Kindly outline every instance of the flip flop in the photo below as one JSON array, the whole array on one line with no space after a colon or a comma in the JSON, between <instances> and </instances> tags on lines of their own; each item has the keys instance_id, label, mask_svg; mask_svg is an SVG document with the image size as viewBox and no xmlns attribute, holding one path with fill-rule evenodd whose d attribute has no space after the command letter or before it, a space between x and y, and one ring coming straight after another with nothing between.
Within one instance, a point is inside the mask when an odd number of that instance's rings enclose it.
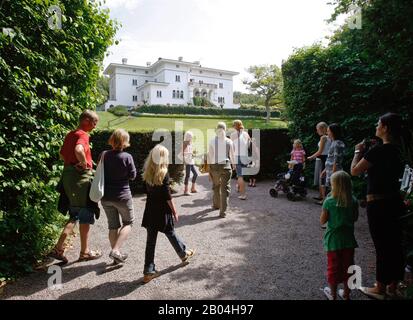
<instances>
[{"instance_id":1,"label":"flip flop","mask_svg":"<svg viewBox=\"0 0 413 320\"><path fill-rule=\"evenodd\" d=\"M80 255L78 261L78 262L94 260L98 259L103 255L100 252L96 251L90 251L87 253L80 253Z\"/></svg>"}]
</instances>

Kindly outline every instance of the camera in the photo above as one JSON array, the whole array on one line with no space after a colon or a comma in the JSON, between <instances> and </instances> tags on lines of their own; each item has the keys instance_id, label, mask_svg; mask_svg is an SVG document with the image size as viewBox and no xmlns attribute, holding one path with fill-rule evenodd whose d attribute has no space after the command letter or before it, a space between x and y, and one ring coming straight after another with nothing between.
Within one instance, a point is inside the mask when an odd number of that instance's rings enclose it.
<instances>
[{"instance_id":1,"label":"camera","mask_svg":"<svg viewBox=\"0 0 413 320\"><path fill-rule=\"evenodd\" d=\"M378 142L377 138L365 138L364 140L363 138L364 150L363 154L367 153L370 149L378 144Z\"/></svg>"}]
</instances>

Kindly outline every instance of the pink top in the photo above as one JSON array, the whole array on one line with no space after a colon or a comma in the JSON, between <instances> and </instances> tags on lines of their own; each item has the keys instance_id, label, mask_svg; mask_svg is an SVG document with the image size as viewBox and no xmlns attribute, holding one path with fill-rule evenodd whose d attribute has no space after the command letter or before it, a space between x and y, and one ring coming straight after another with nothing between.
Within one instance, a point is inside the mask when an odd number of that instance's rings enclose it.
<instances>
[{"instance_id":1,"label":"pink top","mask_svg":"<svg viewBox=\"0 0 413 320\"><path fill-rule=\"evenodd\" d=\"M291 160L295 160L299 163L303 163L304 162L306 153L305 152L303 149L299 150L294 149L294 150L291 151L291 156L292 156Z\"/></svg>"}]
</instances>

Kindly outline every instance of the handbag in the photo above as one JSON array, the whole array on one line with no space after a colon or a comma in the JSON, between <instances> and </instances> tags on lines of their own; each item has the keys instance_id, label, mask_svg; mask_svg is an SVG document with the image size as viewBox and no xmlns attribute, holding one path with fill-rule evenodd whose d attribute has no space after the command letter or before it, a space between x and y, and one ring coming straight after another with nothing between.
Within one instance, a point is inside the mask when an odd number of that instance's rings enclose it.
<instances>
[{"instance_id":1,"label":"handbag","mask_svg":"<svg viewBox=\"0 0 413 320\"><path fill-rule=\"evenodd\" d=\"M100 160L96 169L89 193L89 197L92 201L97 202L101 200L104 195L104 158L105 152L103 152Z\"/></svg>"}]
</instances>

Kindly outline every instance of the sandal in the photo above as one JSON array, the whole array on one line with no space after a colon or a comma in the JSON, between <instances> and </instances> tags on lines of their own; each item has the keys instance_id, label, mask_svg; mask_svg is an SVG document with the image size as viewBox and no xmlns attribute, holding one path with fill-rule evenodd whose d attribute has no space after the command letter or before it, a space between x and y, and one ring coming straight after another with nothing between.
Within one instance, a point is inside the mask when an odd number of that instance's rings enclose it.
<instances>
[{"instance_id":1,"label":"sandal","mask_svg":"<svg viewBox=\"0 0 413 320\"><path fill-rule=\"evenodd\" d=\"M55 247L47 256L63 262L64 264L68 263L68 260L66 256L64 256L64 250L59 250Z\"/></svg>"},{"instance_id":2,"label":"sandal","mask_svg":"<svg viewBox=\"0 0 413 320\"><path fill-rule=\"evenodd\" d=\"M90 251L87 253L83 253L81 252L79 257L78 262L86 261L95 260L101 257L103 255L100 252L96 251Z\"/></svg>"}]
</instances>

